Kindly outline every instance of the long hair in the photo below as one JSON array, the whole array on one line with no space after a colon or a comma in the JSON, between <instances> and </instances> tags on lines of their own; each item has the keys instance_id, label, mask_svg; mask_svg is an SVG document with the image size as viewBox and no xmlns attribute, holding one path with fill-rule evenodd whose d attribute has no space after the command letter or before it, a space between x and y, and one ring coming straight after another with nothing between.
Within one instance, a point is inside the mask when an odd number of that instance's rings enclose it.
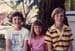
<instances>
[{"instance_id":1,"label":"long hair","mask_svg":"<svg viewBox=\"0 0 75 51\"><path fill-rule=\"evenodd\" d=\"M40 21L39 19L34 22L32 24L30 32L30 36L31 38L36 37L36 35L34 31L34 26L37 26L35 25L40 26L41 26L42 30L41 35L42 35L46 34L44 33L44 29L42 21Z\"/></svg>"},{"instance_id":2,"label":"long hair","mask_svg":"<svg viewBox=\"0 0 75 51\"><path fill-rule=\"evenodd\" d=\"M62 12L64 14L64 18L63 23L68 26L69 26L67 16L66 18L65 10L59 7L57 8L55 8L52 13L51 16L54 22L54 15L55 15ZM53 22L53 24L54 24L54 23Z\"/></svg>"}]
</instances>

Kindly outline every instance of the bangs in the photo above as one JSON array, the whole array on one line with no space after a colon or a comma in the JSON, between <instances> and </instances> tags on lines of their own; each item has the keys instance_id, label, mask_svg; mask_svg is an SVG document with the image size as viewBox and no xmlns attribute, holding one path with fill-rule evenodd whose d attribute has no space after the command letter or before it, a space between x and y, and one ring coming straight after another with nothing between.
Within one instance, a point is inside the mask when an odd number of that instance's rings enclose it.
<instances>
[{"instance_id":1,"label":"bangs","mask_svg":"<svg viewBox=\"0 0 75 51\"><path fill-rule=\"evenodd\" d=\"M43 26L42 22L40 20L36 20L33 24L39 26Z\"/></svg>"}]
</instances>

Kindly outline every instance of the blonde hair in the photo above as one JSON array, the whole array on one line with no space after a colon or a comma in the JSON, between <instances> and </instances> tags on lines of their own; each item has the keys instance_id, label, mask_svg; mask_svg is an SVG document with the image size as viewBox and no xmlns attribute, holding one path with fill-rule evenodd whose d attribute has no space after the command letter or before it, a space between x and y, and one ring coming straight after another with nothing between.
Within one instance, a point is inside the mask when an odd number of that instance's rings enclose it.
<instances>
[{"instance_id":1,"label":"blonde hair","mask_svg":"<svg viewBox=\"0 0 75 51\"><path fill-rule=\"evenodd\" d=\"M62 12L64 15L64 10L61 8L55 8L52 13L51 16L53 18L54 18L54 14L55 15Z\"/></svg>"},{"instance_id":2,"label":"blonde hair","mask_svg":"<svg viewBox=\"0 0 75 51\"><path fill-rule=\"evenodd\" d=\"M39 27L40 25L43 31L44 29L42 22L43 21L37 20L36 21L32 23L31 29L30 32L30 36L31 38L36 37L36 35L34 31L34 26L38 25ZM42 34L40 35L44 34L42 30Z\"/></svg>"}]
</instances>

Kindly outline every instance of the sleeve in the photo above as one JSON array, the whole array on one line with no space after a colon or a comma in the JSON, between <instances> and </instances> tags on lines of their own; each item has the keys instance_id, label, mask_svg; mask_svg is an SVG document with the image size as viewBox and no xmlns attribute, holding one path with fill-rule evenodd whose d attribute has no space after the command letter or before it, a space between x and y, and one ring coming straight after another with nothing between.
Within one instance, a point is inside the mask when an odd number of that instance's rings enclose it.
<instances>
[{"instance_id":1,"label":"sleeve","mask_svg":"<svg viewBox=\"0 0 75 51\"><path fill-rule=\"evenodd\" d=\"M45 41L45 43L52 43L51 34L49 30L46 32Z\"/></svg>"},{"instance_id":2,"label":"sleeve","mask_svg":"<svg viewBox=\"0 0 75 51\"><path fill-rule=\"evenodd\" d=\"M70 34L69 41L72 42L74 40L72 32L70 32Z\"/></svg>"},{"instance_id":3,"label":"sleeve","mask_svg":"<svg viewBox=\"0 0 75 51\"><path fill-rule=\"evenodd\" d=\"M72 42L74 40L73 35L70 28L69 29L69 42Z\"/></svg>"},{"instance_id":4,"label":"sleeve","mask_svg":"<svg viewBox=\"0 0 75 51\"><path fill-rule=\"evenodd\" d=\"M27 30L25 31L24 40L28 40L30 36L29 34L29 30Z\"/></svg>"}]
</instances>

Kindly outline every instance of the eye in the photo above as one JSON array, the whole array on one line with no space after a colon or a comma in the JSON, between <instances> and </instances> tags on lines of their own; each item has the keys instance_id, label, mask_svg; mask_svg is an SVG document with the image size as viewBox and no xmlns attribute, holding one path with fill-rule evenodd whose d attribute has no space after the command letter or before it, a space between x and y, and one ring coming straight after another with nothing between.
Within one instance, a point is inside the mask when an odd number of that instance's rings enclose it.
<instances>
[{"instance_id":1,"label":"eye","mask_svg":"<svg viewBox=\"0 0 75 51\"><path fill-rule=\"evenodd\" d=\"M42 28L40 26L37 28Z\"/></svg>"},{"instance_id":2,"label":"eye","mask_svg":"<svg viewBox=\"0 0 75 51\"><path fill-rule=\"evenodd\" d=\"M16 18L13 19L16 20Z\"/></svg>"},{"instance_id":3,"label":"eye","mask_svg":"<svg viewBox=\"0 0 75 51\"><path fill-rule=\"evenodd\" d=\"M21 20L21 18L18 18L18 20Z\"/></svg>"},{"instance_id":4,"label":"eye","mask_svg":"<svg viewBox=\"0 0 75 51\"><path fill-rule=\"evenodd\" d=\"M20 20L20 18L17 19Z\"/></svg>"}]
</instances>

